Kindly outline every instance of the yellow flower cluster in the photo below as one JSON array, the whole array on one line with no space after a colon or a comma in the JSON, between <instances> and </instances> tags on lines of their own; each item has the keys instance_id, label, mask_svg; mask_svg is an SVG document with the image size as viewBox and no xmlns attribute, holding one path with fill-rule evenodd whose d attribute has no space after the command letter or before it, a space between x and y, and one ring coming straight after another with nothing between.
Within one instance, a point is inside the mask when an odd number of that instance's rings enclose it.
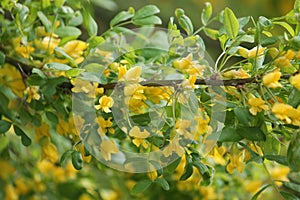
<instances>
[{"instance_id":1,"label":"yellow flower cluster","mask_svg":"<svg viewBox=\"0 0 300 200\"><path fill-rule=\"evenodd\" d=\"M107 132L107 130L111 133L113 134L114 133L114 129L112 127L113 123L111 122L112 118L113 117L109 117L106 121L103 117L97 117L95 121L96 121L99 127L98 129L98 133L103 137Z\"/></svg>"},{"instance_id":2,"label":"yellow flower cluster","mask_svg":"<svg viewBox=\"0 0 300 200\"><path fill-rule=\"evenodd\" d=\"M1 68L0 69L0 84L11 89L13 93L17 96L21 98L24 96L24 91L26 88L25 84L24 84L22 76L20 72L20 71L17 70L17 68L9 64L3 64L5 65Z\"/></svg>"},{"instance_id":3,"label":"yellow flower cluster","mask_svg":"<svg viewBox=\"0 0 300 200\"><path fill-rule=\"evenodd\" d=\"M291 106L287 104L281 103L275 103L272 108L272 112L276 115L275 116L281 120L285 121L288 124L292 124L296 126L300 126L300 106L296 109Z\"/></svg>"},{"instance_id":4,"label":"yellow flower cluster","mask_svg":"<svg viewBox=\"0 0 300 200\"><path fill-rule=\"evenodd\" d=\"M24 58L30 58L30 55L33 51L34 53L35 48L33 47L31 43L25 44L24 45L21 41L21 37L16 37L18 38L13 38L12 40L12 44L15 52L19 55Z\"/></svg>"},{"instance_id":5,"label":"yellow flower cluster","mask_svg":"<svg viewBox=\"0 0 300 200\"><path fill-rule=\"evenodd\" d=\"M147 130L141 131L139 127L138 126L134 126L129 132L129 136L133 137L132 142L135 146L139 147L142 146L146 149L147 149L149 145L148 144L146 140L145 140L150 134Z\"/></svg>"},{"instance_id":6,"label":"yellow flower cluster","mask_svg":"<svg viewBox=\"0 0 300 200\"><path fill-rule=\"evenodd\" d=\"M274 63L276 66L281 68L282 67L288 67L292 66L291 63L291 61L295 56L296 55L294 51L290 50L288 50L284 55L277 58Z\"/></svg>"},{"instance_id":7,"label":"yellow flower cluster","mask_svg":"<svg viewBox=\"0 0 300 200\"><path fill-rule=\"evenodd\" d=\"M193 61L193 55L191 52L188 56L183 58L179 60L174 61L173 66L178 69L184 73L191 75L200 76L202 76L203 72L203 71L205 68L205 66L203 65L198 64L198 62L197 61Z\"/></svg>"}]
</instances>

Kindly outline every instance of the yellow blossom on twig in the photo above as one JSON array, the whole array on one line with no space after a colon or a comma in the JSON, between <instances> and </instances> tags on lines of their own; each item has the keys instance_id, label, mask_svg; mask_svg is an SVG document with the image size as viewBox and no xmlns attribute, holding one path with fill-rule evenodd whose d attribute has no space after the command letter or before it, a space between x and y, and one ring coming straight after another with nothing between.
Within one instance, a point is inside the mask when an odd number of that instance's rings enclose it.
<instances>
[{"instance_id":1,"label":"yellow blossom on twig","mask_svg":"<svg viewBox=\"0 0 300 200\"><path fill-rule=\"evenodd\" d=\"M112 98L105 95L103 96L99 99L99 105L95 105L95 107L97 110L101 110L100 109L106 113L107 113L111 112L110 108L113 106L114 102Z\"/></svg>"},{"instance_id":2,"label":"yellow blossom on twig","mask_svg":"<svg viewBox=\"0 0 300 200\"><path fill-rule=\"evenodd\" d=\"M250 104L250 108L249 110L252 115L256 115L259 112L263 110L265 110L265 111L269 109L267 105L266 106L265 101L260 98L255 97L253 94L249 94L248 97L249 97L248 102L249 106Z\"/></svg>"},{"instance_id":3,"label":"yellow blossom on twig","mask_svg":"<svg viewBox=\"0 0 300 200\"><path fill-rule=\"evenodd\" d=\"M275 70L274 71L263 76L263 84L268 87L272 88L276 88L281 87L283 86L278 82L281 76L281 71L280 73L279 68Z\"/></svg>"}]
</instances>

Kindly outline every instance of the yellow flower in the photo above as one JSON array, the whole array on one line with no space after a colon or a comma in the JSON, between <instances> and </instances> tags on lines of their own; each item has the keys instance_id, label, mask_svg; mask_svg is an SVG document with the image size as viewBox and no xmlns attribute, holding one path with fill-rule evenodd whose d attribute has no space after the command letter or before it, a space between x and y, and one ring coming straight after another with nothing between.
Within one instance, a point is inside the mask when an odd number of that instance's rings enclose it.
<instances>
[{"instance_id":1,"label":"yellow flower","mask_svg":"<svg viewBox=\"0 0 300 200\"><path fill-rule=\"evenodd\" d=\"M15 171L15 169L8 161L2 160L0 162L1 169L0 172L0 177L1 179L5 179L12 175Z\"/></svg>"},{"instance_id":2,"label":"yellow flower","mask_svg":"<svg viewBox=\"0 0 300 200\"><path fill-rule=\"evenodd\" d=\"M102 117L97 117L95 121L97 122L99 126L98 131L98 132L102 137L107 133L107 129L110 131L108 132L114 133L111 127L111 130L110 127L114 124L111 121L112 117L110 117L106 120Z\"/></svg>"},{"instance_id":3,"label":"yellow flower","mask_svg":"<svg viewBox=\"0 0 300 200\"><path fill-rule=\"evenodd\" d=\"M122 66L118 67L118 80L120 80L124 79L125 73L126 75L127 70L125 66L121 65Z\"/></svg>"},{"instance_id":4,"label":"yellow flower","mask_svg":"<svg viewBox=\"0 0 300 200\"><path fill-rule=\"evenodd\" d=\"M79 200L92 200L92 198L87 194L82 194L79 198Z\"/></svg>"},{"instance_id":5,"label":"yellow flower","mask_svg":"<svg viewBox=\"0 0 300 200\"><path fill-rule=\"evenodd\" d=\"M282 67L289 67L291 66L291 62L290 62L295 56L296 55L294 51L290 50L288 50L284 55L277 58L274 63L275 63L276 66L281 68Z\"/></svg>"},{"instance_id":6,"label":"yellow flower","mask_svg":"<svg viewBox=\"0 0 300 200\"><path fill-rule=\"evenodd\" d=\"M252 77L245 71L246 70L239 68L241 69L235 70L231 70L224 73L223 76L230 79L244 79Z\"/></svg>"},{"instance_id":7,"label":"yellow flower","mask_svg":"<svg viewBox=\"0 0 300 200\"><path fill-rule=\"evenodd\" d=\"M59 157L59 155L57 149L55 145L49 142L50 143L42 145L42 159L47 159L53 163L57 162Z\"/></svg>"},{"instance_id":8,"label":"yellow flower","mask_svg":"<svg viewBox=\"0 0 300 200\"><path fill-rule=\"evenodd\" d=\"M259 146L255 146L252 142L250 145L250 149L254 152L261 156L263 156L263 154L262 150ZM249 151L245 149L244 152L245 153L244 156L244 162L246 162L252 158L250 157L252 157L250 152Z\"/></svg>"},{"instance_id":9,"label":"yellow flower","mask_svg":"<svg viewBox=\"0 0 300 200\"><path fill-rule=\"evenodd\" d=\"M255 47L250 50L247 49L243 47L239 47L238 51L237 53L243 57L246 58L253 58L257 56L258 57L262 55L263 55L264 51L266 48L259 47Z\"/></svg>"},{"instance_id":10,"label":"yellow flower","mask_svg":"<svg viewBox=\"0 0 300 200\"><path fill-rule=\"evenodd\" d=\"M214 147L210 153L209 152L209 156L211 156L216 164L224 165L226 164L226 160L224 158L225 153L227 152L226 148L223 146L219 146L221 147Z\"/></svg>"},{"instance_id":11,"label":"yellow flower","mask_svg":"<svg viewBox=\"0 0 300 200\"><path fill-rule=\"evenodd\" d=\"M9 185L6 185L5 190L5 196L4 200L17 200L19 199L17 191L11 184L7 184Z\"/></svg>"},{"instance_id":12,"label":"yellow flower","mask_svg":"<svg viewBox=\"0 0 300 200\"><path fill-rule=\"evenodd\" d=\"M107 189L101 189L100 192L101 197L103 197L100 199L107 200L119 200L120 198L121 197L117 195L119 194L115 191Z\"/></svg>"},{"instance_id":13,"label":"yellow flower","mask_svg":"<svg viewBox=\"0 0 300 200\"><path fill-rule=\"evenodd\" d=\"M59 46L61 40L59 38L48 36L45 37L40 40L36 39L34 42L34 44L37 49L46 51L51 54L53 54L55 48Z\"/></svg>"},{"instance_id":14,"label":"yellow flower","mask_svg":"<svg viewBox=\"0 0 300 200\"><path fill-rule=\"evenodd\" d=\"M25 89L26 89L21 73L17 69L17 68L9 64L3 64L5 65L1 68L0 69L0 84L1 84L11 89L14 94L21 98L23 98L23 94Z\"/></svg>"},{"instance_id":15,"label":"yellow flower","mask_svg":"<svg viewBox=\"0 0 300 200\"><path fill-rule=\"evenodd\" d=\"M103 157L105 161L107 161L111 160L111 154L115 154L119 152L119 150L113 141L109 140L103 140L100 145L100 149L102 156Z\"/></svg>"},{"instance_id":16,"label":"yellow flower","mask_svg":"<svg viewBox=\"0 0 300 200\"><path fill-rule=\"evenodd\" d=\"M270 173L273 179L275 180L288 181L287 175L289 174L290 170L290 168L286 166L277 166L272 168L271 167ZM282 184L281 182L275 181L276 185L281 186Z\"/></svg>"},{"instance_id":17,"label":"yellow flower","mask_svg":"<svg viewBox=\"0 0 300 200\"><path fill-rule=\"evenodd\" d=\"M195 75L191 75L188 80L184 80L181 85L183 86L181 87L188 88L195 88L195 84L196 80L197 80Z\"/></svg>"},{"instance_id":18,"label":"yellow flower","mask_svg":"<svg viewBox=\"0 0 300 200\"><path fill-rule=\"evenodd\" d=\"M233 174L234 170L237 169L239 173L243 172L245 166L243 162L243 152L238 150L236 146L233 146L230 152L229 157L229 162L226 167L226 171L227 169L228 173Z\"/></svg>"},{"instance_id":19,"label":"yellow flower","mask_svg":"<svg viewBox=\"0 0 300 200\"><path fill-rule=\"evenodd\" d=\"M73 136L78 135L78 133L77 128L78 130L83 127L82 126L84 122L84 120L78 116L77 115L74 119L72 116L72 113L70 118L69 116L68 122L60 118L59 119L56 129L57 133L61 135L68 136L69 134ZM76 124L73 123L77 122L76 123Z\"/></svg>"},{"instance_id":20,"label":"yellow flower","mask_svg":"<svg viewBox=\"0 0 300 200\"><path fill-rule=\"evenodd\" d=\"M92 155L86 155L86 151L84 145L83 144L81 145L79 150L81 154L84 161L88 163L91 161L92 157Z\"/></svg>"},{"instance_id":21,"label":"yellow flower","mask_svg":"<svg viewBox=\"0 0 300 200\"><path fill-rule=\"evenodd\" d=\"M73 86L73 88L71 90L72 92L77 93L84 93L88 94L88 97L95 98L96 96L98 87L98 83L88 81L80 79L81 78L73 78L72 80L71 78L71 83Z\"/></svg>"},{"instance_id":22,"label":"yellow flower","mask_svg":"<svg viewBox=\"0 0 300 200\"><path fill-rule=\"evenodd\" d=\"M73 58L74 58L76 63L79 64L82 62L83 62L84 58L83 56L84 52L87 48L88 44L84 42L79 40L73 40L66 43L63 48L64 52L66 53Z\"/></svg>"},{"instance_id":23,"label":"yellow flower","mask_svg":"<svg viewBox=\"0 0 300 200\"><path fill-rule=\"evenodd\" d=\"M200 191L202 198L202 199L209 200L214 200L218 199L216 194L215 192L215 188L211 186L208 186L204 187L200 187Z\"/></svg>"},{"instance_id":24,"label":"yellow flower","mask_svg":"<svg viewBox=\"0 0 300 200\"><path fill-rule=\"evenodd\" d=\"M38 93L39 87L37 86L31 86L27 88L27 92L28 96L26 102L29 103L33 100L31 99L38 100L40 99L40 95Z\"/></svg>"},{"instance_id":25,"label":"yellow flower","mask_svg":"<svg viewBox=\"0 0 300 200\"><path fill-rule=\"evenodd\" d=\"M145 149L148 148L148 145L146 141L145 140L150 134L147 130L141 131L139 127L138 126L134 126L129 132L129 135L135 139L132 140L133 144L134 144L138 147L140 147L142 145Z\"/></svg>"},{"instance_id":26,"label":"yellow flower","mask_svg":"<svg viewBox=\"0 0 300 200\"><path fill-rule=\"evenodd\" d=\"M163 149L163 153L165 157L167 157L171 156L173 152L177 154L178 156L182 156L185 152L184 148L181 146L179 142L180 138L178 137L177 137L170 141L170 143Z\"/></svg>"},{"instance_id":27,"label":"yellow flower","mask_svg":"<svg viewBox=\"0 0 300 200\"><path fill-rule=\"evenodd\" d=\"M105 95L103 96L99 99L99 105L97 105L94 107L98 110L100 110L100 109L106 113L107 113L111 112L110 108L113 106L114 102L112 98Z\"/></svg>"},{"instance_id":28,"label":"yellow flower","mask_svg":"<svg viewBox=\"0 0 300 200\"><path fill-rule=\"evenodd\" d=\"M129 106L129 110L132 112L137 113L141 113L146 106L145 102L143 102L147 99L145 95L144 94L144 89L145 87L138 84L130 84L125 86L124 91L125 98L124 101L127 106Z\"/></svg>"},{"instance_id":29,"label":"yellow flower","mask_svg":"<svg viewBox=\"0 0 300 200\"><path fill-rule=\"evenodd\" d=\"M246 191L250 192L250 193L254 194L259 190L263 183L261 180L251 180L253 181L248 181L244 182L245 184L244 186Z\"/></svg>"},{"instance_id":30,"label":"yellow flower","mask_svg":"<svg viewBox=\"0 0 300 200\"><path fill-rule=\"evenodd\" d=\"M291 77L290 79L290 83L299 90L300 90L300 74L298 74L296 75Z\"/></svg>"},{"instance_id":31,"label":"yellow flower","mask_svg":"<svg viewBox=\"0 0 300 200\"><path fill-rule=\"evenodd\" d=\"M16 189L18 194L23 195L27 194L30 190L30 188L27 182L22 178L17 178L15 181Z\"/></svg>"},{"instance_id":32,"label":"yellow flower","mask_svg":"<svg viewBox=\"0 0 300 200\"><path fill-rule=\"evenodd\" d=\"M286 123L290 124L291 122L292 124L292 119L291 119L289 114L291 113L294 108L292 106L282 103L275 103L272 108L272 112L276 115L275 116L281 120L286 121Z\"/></svg>"},{"instance_id":33,"label":"yellow flower","mask_svg":"<svg viewBox=\"0 0 300 200\"><path fill-rule=\"evenodd\" d=\"M124 68L121 67L119 70L119 77L120 75L119 81L123 81L138 82L140 81L141 69L141 67L137 66L134 67L130 69L124 74Z\"/></svg>"},{"instance_id":34,"label":"yellow flower","mask_svg":"<svg viewBox=\"0 0 300 200\"><path fill-rule=\"evenodd\" d=\"M35 142L39 141L41 137L42 138L44 136L48 138L50 138L50 130L49 126L45 123L41 123L43 124L40 127L36 128L35 129L35 133L36 137L35 138Z\"/></svg>"},{"instance_id":35,"label":"yellow flower","mask_svg":"<svg viewBox=\"0 0 300 200\"><path fill-rule=\"evenodd\" d=\"M30 53L31 53L36 49L29 44L26 45L22 44L21 43L21 37L17 37L19 38L14 38L12 39L12 43L14 47L14 51L21 56L25 58L29 58L30 57Z\"/></svg>"},{"instance_id":36,"label":"yellow flower","mask_svg":"<svg viewBox=\"0 0 300 200\"><path fill-rule=\"evenodd\" d=\"M260 98L255 97L253 94L249 94L248 104L250 105L250 109L249 110L252 115L256 115L258 111L259 112L263 110L265 110L265 111L269 109L267 105L266 106L265 101Z\"/></svg>"},{"instance_id":37,"label":"yellow flower","mask_svg":"<svg viewBox=\"0 0 300 200\"><path fill-rule=\"evenodd\" d=\"M182 58L182 59L174 61L173 66L178 69L190 75L201 76L202 76L203 71L205 68L205 66L204 65L200 65L195 61L193 61L193 54L191 53L186 57Z\"/></svg>"},{"instance_id":38,"label":"yellow flower","mask_svg":"<svg viewBox=\"0 0 300 200\"><path fill-rule=\"evenodd\" d=\"M282 87L282 85L278 82L281 76L281 72L279 70L279 68L275 70L274 71L263 76L263 84L268 87L273 88Z\"/></svg>"},{"instance_id":39,"label":"yellow flower","mask_svg":"<svg viewBox=\"0 0 300 200\"><path fill-rule=\"evenodd\" d=\"M210 121L210 119L208 115L203 115L205 116L197 117L198 122L197 124L197 128L195 138L197 139L202 135L206 133L208 133L208 134L212 132L212 127L208 125Z\"/></svg>"},{"instance_id":40,"label":"yellow flower","mask_svg":"<svg viewBox=\"0 0 300 200\"><path fill-rule=\"evenodd\" d=\"M156 104L159 104L161 100L166 100L166 101L170 99L170 98L173 93L173 92L169 87L165 87L166 86L162 87L145 87L144 91L144 95L148 98L146 99L149 100Z\"/></svg>"}]
</instances>

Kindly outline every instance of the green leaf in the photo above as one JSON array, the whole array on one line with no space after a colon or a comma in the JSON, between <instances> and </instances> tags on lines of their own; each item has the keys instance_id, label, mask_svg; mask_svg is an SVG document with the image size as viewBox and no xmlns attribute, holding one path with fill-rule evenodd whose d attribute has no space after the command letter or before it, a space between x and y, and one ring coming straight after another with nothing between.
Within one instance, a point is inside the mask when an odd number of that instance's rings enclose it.
<instances>
[{"instance_id":1,"label":"green leaf","mask_svg":"<svg viewBox=\"0 0 300 200\"><path fill-rule=\"evenodd\" d=\"M287 192L281 191L280 192L280 193L283 197L285 200L300 200L298 197L293 194Z\"/></svg>"},{"instance_id":2,"label":"green leaf","mask_svg":"<svg viewBox=\"0 0 300 200\"><path fill-rule=\"evenodd\" d=\"M185 15L182 15L178 17L178 21L180 26L185 30L188 35L192 35L193 31L193 25L191 19Z\"/></svg>"},{"instance_id":3,"label":"green leaf","mask_svg":"<svg viewBox=\"0 0 300 200\"><path fill-rule=\"evenodd\" d=\"M115 4L117 3L111 0L91 0L92 3L102 8L106 9L110 11L116 10L118 6L119 5Z\"/></svg>"},{"instance_id":4,"label":"green leaf","mask_svg":"<svg viewBox=\"0 0 300 200\"><path fill-rule=\"evenodd\" d=\"M233 109L235 115L239 122L240 123L246 125L250 125L251 120L252 122L253 117L250 113L248 109L246 108L236 107L235 109L234 107L234 111Z\"/></svg>"},{"instance_id":5,"label":"green leaf","mask_svg":"<svg viewBox=\"0 0 300 200\"><path fill-rule=\"evenodd\" d=\"M162 24L162 23L161 19L157 16L148 16L150 17L141 18L137 18L132 20L132 23L136 25L147 25Z\"/></svg>"},{"instance_id":6,"label":"green leaf","mask_svg":"<svg viewBox=\"0 0 300 200\"><path fill-rule=\"evenodd\" d=\"M252 141L265 141L266 139L266 137L263 131L258 127L241 127L237 128L237 130L238 134L242 136L242 137Z\"/></svg>"},{"instance_id":7,"label":"green leaf","mask_svg":"<svg viewBox=\"0 0 300 200\"><path fill-rule=\"evenodd\" d=\"M279 25L286 29L291 36L295 36L295 32L293 28L287 23L286 22L282 22L276 21L277 22L273 22L273 24Z\"/></svg>"},{"instance_id":8,"label":"green leaf","mask_svg":"<svg viewBox=\"0 0 300 200\"><path fill-rule=\"evenodd\" d=\"M46 80L42 78L42 77L37 74L31 74L33 75L29 75L31 76L27 78L27 82L29 85L33 85L40 86L45 84L46 82Z\"/></svg>"},{"instance_id":9,"label":"green leaf","mask_svg":"<svg viewBox=\"0 0 300 200\"><path fill-rule=\"evenodd\" d=\"M215 40L217 40L219 35L219 31L214 29L209 28L205 28L204 31L204 32L206 35L207 36L212 39Z\"/></svg>"},{"instance_id":10,"label":"green leaf","mask_svg":"<svg viewBox=\"0 0 300 200\"><path fill-rule=\"evenodd\" d=\"M266 137L266 141L265 142L261 142L260 144L265 155L278 155L280 153L280 149L281 145L279 140L270 134L269 133Z\"/></svg>"},{"instance_id":11,"label":"green leaf","mask_svg":"<svg viewBox=\"0 0 300 200\"><path fill-rule=\"evenodd\" d=\"M147 179L145 180L143 180L139 182L135 185L134 186L131 191L130 193L133 195L135 195L143 192L149 188L152 183L153 182Z\"/></svg>"},{"instance_id":12,"label":"green leaf","mask_svg":"<svg viewBox=\"0 0 300 200\"><path fill-rule=\"evenodd\" d=\"M297 88L293 88L293 89L290 94L288 100L288 104L294 107L297 107L300 103L300 92Z\"/></svg>"},{"instance_id":13,"label":"green leaf","mask_svg":"<svg viewBox=\"0 0 300 200\"><path fill-rule=\"evenodd\" d=\"M60 159L59 164L60 162L60 166L64 166L66 163L68 159L70 159L73 152L73 150L66 150L68 151L64 152Z\"/></svg>"},{"instance_id":14,"label":"green leaf","mask_svg":"<svg viewBox=\"0 0 300 200\"><path fill-rule=\"evenodd\" d=\"M273 25L272 21L267 18L263 16L260 16L258 20L259 24L263 27L264 30L269 30Z\"/></svg>"},{"instance_id":15,"label":"green leaf","mask_svg":"<svg viewBox=\"0 0 300 200\"><path fill-rule=\"evenodd\" d=\"M0 120L0 133L5 133L10 129L11 125L11 123L5 120Z\"/></svg>"},{"instance_id":16,"label":"green leaf","mask_svg":"<svg viewBox=\"0 0 300 200\"><path fill-rule=\"evenodd\" d=\"M273 185L271 184L267 184L269 185L266 185L259 190L251 199L252 200L257 200L260 194L266 189L271 186Z\"/></svg>"},{"instance_id":17,"label":"green leaf","mask_svg":"<svg viewBox=\"0 0 300 200\"><path fill-rule=\"evenodd\" d=\"M172 174L176 169L181 161L182 158L180 156L179 158L170 163L165 169L165 171L166 171L170 174Z\"/></svg>"},{"instance_id":18,"label":"green leaf","mask_svg":"<svg viewBox=\"0 0 300 200\"><path fill-rule=\"evenodd\" d=\"M294 138L293 138L288 147L287 156L287 158L288 164L291 169L291 170L296 172L300 171L300 164L299 166L300 160L300 136L297 132Z\"/></svg>"},{"instance_id":19,"label":"green leaf","mask_svg":"<svg viewBox=\"0 0 300 200\"><path fill-rule=\"evenodd\" d=\"M237 19L232 10L228 8L225 8L224 13L224 24L226 32L229 38L233 39L234 38L237 36L239 29L239 24Z\"/></svg>"},{"instance_id":20,"label":"green leaf","mask_svg":"<svg viewBox=\"0 0 300 200\"><path fill-rule=\"evenodd\" d=\"M17 126L15 125L13 125L14 131L16 135L21 137L21 141L24 146L29 146L31 143L31 139L27 136L25 132Z\"/></svg>"},{"instance_id":21,"label":"green leaf","mask_svg":"<svg viewBox=\"0 0 300 200\"><path fill-rule=\"evenodd\" d=\"M80 74L86 70L84 69L77 68L73 68L66 71L66 76L71 77L76 77Z\"/></svg>"},{"instance_id":22,"label":"green leaf","mask_svg":"<svg viewBox=\"0 0 300 200\"><path fill-rule=\"evenodd\" d=\"M278 40L278 37L274 37L276 36L272 37L269 37L265 39L264 38L261 42L261 45L264 47L275 44Z\"/></svg>"},{"instance_id":23,"label":"green leaf","mask_svg":"<svg viewBox=\"0 0 300 200\"><path fill-rule=\"evenodd\" d=\"M64 71L72 69L71 67L65 64L52 62L53 63L48 63L43 67L50 69L54 69Z\"/></svg>"},{"instance_id":24,"label":"green leaf","mask_svg":"<svg viewBox=\"0 0 300 200\"><path fill-rule=\"evenodd\" d=\"M170 188L169 183L165 180L167 179L161 178L157 178L154 182L161 186L163 189L168 191Z\"/></svg>"},{"instance_id":25,"label":"green leaf","mask_svg":"<svg viewBox=\"0 0 300 200\"><path fill-rule=\"evenodd\" d=\"M192 164L188 163L185 165L185 170L181 177L180 176L180 181L183 181L188 179L193 173L193 168Z\"/></svg>"},{"instance_id":26,"label":"green leaf","mask_svg":"<svg viewBox=\"0 0 300 200\"><path fill-rule=\"evenodd\" d=\"M265 158L269 160L274 161L280 164L288 166L286 165L288 165L286 156L276 155L264 155L264 159Z\"/></svg>"},{"instance_id":27,"label":"green leaf","mask_svg":"<svg viewBox=\"0 0 300 200\"><path fill-rule=\"evenodd\" d=\"M58 117L56 116L57 115L52 112L47 111L46 114L47 119L51 122L55 124L58 124Z\"/></svg>"},{"instance_id":28,"label":"green leaf","mask_svg":"<svg viewBox=\"0 0 300 200\"><path fill-rule=\"evenodd\" d=\"M134 16L134 12L126 11L122 11L116 15L110 22L110 27L112 27L120 23L121 22L125 21L133 17Z\"/></svg>"},{"instance_id":29,"label":"green leaf","mask_svg":"<svg viewBox=\"0 0 300 200\"><path fill-rule=\"evenodd\" d=\"M105 41L105 40L103 37L99 36L94 36L96 37L92 37L88 40L89 48L93 48L97 47L97 46Z\"/></svg>"},{"instance_id":30,"label":"green leaf","mask_svg":"<svg viewBox=\"0 0 300 200\"><path fill-rule=\"evenodd\" d=\"M32 142L30 138L25 134L21 136L21 141L24 146L28 146L31 145Z\"/></svg>"},{"instance_id":31,"label":"green leaf","mask_svg":"<svg viewBox=\"0 0 300 200\"><path fill-rule=\"evenodd\" d=\"M70 26L66 26L64 27L60 27L55 30L54 33L61 37L64 37L77 36L81 35L81 33L80 29L79 29L75 27Z\"/></svg>"},{"instance_id":32,"label":"green leaf","mask_svg":"<svg viewBox=\"0 0 300 200\"><path fill-rule=\"evenodd\" d=\"M89 35L89 36L93 36L97 35L98 30L98 26L96 22L90 14L85 8L82 13L83 17L83 24Z\"/></svg>"},{"instance_id":33,"label":"green leaf","mask_svg":"<svg viewBox=\"0 0 300 200\"><path fill-rule=\"evenodd\" d=\"M289 41L290 46L295 49L300 49L300 36L296 36L291 39Z\"/></svg>"},{"instance_id":34,"label":"green leaf","mask_svg":"<svg viewBox=\"0 0 300 200\"><path fill-rule=\"evenodd\" d=\"M71 155L72 157L72 163L75 169L79 170L82 169L83 161L83 159L81 153L77 151L73 151Z\"/></svg>"},{"instance_id":35,"label":"green leaf","mask_svg":"<svg viewBox=\"0 0 300 200\"><path fill-rule=\"evenodd\" d=\"M283 186L284 186L290 189L299 193L300 193L300 185L298 184L297 184L290 182L283 181Z\"/></svg>"},{"instance_id":36,"label":"green leaf","mask_svg":"<svg viewBox=\"0 0 300 200\"><path fill-rule=\"evenodd\" d=\"M135 13L133 18L134 20L137 19L145 18L151 16L152 16L160 12L159 8L157 6L153 5L147 5L141 8Z\"/></svg>"},{"instance_id":37,"label":"green leaf","mask_svg":"<svg viewBox=\"0 0 300 200\"><path fill-rule=\"evenodd\" d=\"M81 25L83 22L83 17L80 11L76 11L72 16L72 18L68 21L68 25L70 26L74 26L73 27Z\"/></svg>"},{"instance_id":38,"label":"green leaf","mask_svg":"<svg viewBox=\"0 0 300 200\"><path fill-rule=\"evenodd\" d=\"M206 2L205 5L205 6L202 11L201 16L201 20L203 25L206 25L209 19L211 18L212 14L212 6L210 2Z\"/></svg>"},{"instance_id":39,"label":"green leaf","mask_svg":"<svg viewBox=\"0 0 300 200\"><path fill-rule=\"evenodd\" d=\"M51 31L52 26L50 21L48 19L44 14L42 11L38 11L37 14L42 23L45 27L47 33L50 33Z\"/></svg>"},{"instance_id":40,"label":"green leaf","mask_svg":"<svg viewBox=\"0 0 300 200\"><path fill-rule=\"evenodd\" d=\"M237 132L235 128L230 127L226 127L226 125L222 130L221 134L218 140L218 142L237 142L241 140L242 138Z\"/></svg>"},{"instance_id":41,"label":"green leaf","mask_svg":"<svg viewBox=\"0 0 300 200\"><path fill-rule=\"evenodd\" d=\"M1 50L0 53L0 66L3 65L4 65L5 61L5 55Z\"/></svg>"},{"instance_id":42,"label":"green leaf","mask_svg":"<svg viewBox=\"0 0 300 200\"><path fill-rule=\"evenodd\" d=\"M62 7L65 2L65 0L54 0L54 4L58 9L59 7L60 9L61 5Z\"/></svg>"}]
</instances>

